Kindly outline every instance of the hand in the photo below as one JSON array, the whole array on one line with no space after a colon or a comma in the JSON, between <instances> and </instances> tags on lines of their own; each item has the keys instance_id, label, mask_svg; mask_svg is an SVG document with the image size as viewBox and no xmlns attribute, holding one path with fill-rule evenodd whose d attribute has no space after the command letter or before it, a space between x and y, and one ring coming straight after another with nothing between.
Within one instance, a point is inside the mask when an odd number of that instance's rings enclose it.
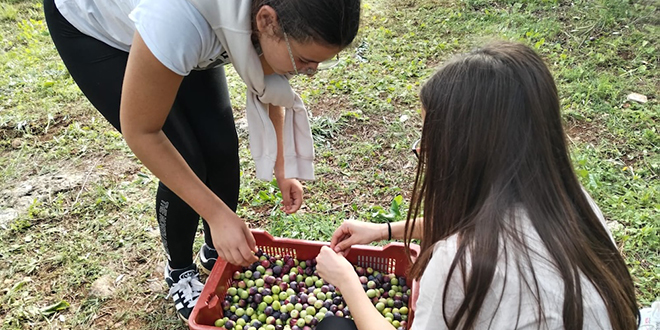
<instances>
[{"instance_id":1,"label":"hand","mask_svg":"<svg viewBox=\"0 0 660 330\"><path fill-rule=\"evenodd\" d=\"M335 252L327 246L323 246L321 249L319 254L316 258L316 268L320 278L322 278L329 283L340 289L352 281L359 281L356 273L348 260Z\"/></svg>"},{"instance_id":2,"label":"hand","mask_svg":"<svg viewBox=\"0 0 660 330\"><path fill-rule=\"evenodd\" d=\"M330 247L336 252L342 255L347 255L352 245L359 244L368 244L375 241L385 239L387 232L387 224L378 224L352 220L345 220L342 224L333 234Z\"/></svg>"},{"instance_id":3,"label":"hand","mask_svg":"<svg viewBox=\"0 0 660 330\"><path fill-rule=\"evenodd\" d=\"M283 198L282 205L283 203L282 209L285 213L290 214L295 213L301 207L303 198L303 188L301 183L296 179L287 179L281 178L276 180L279 187Z\"/></svg>"},{"instance_id":4,"label":"hand","mask_svg":"<svg viewBox=\"0 0 660 330\"><path fill-rule=\"evenodd\" d=\"M214 247L217 251L219 256L230 263L235 265L248 266L259 259L252 253L257 251L256 246L256 242L253 236L245 222L233 212L224 213L216 222L209 221Z\"/></svg>"}]
</instances>

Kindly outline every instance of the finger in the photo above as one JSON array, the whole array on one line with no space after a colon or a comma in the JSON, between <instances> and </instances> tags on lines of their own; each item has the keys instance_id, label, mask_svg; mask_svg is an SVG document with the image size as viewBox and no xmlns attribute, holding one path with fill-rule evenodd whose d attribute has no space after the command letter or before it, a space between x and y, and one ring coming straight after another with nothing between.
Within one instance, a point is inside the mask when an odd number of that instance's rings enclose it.
<instances>
[{"instance_id":1,"label":"finger","mask_svg":"<svg viewBox=\"0 0 660 330\"><path fill-rule=\"evenodd\" d=\"M348 231L346 225L345 227L344 222L340 227L335 230L331 239L331 247L333 247L340 241L344 239L347 234L350 235Z\"/></svg>"},{"instance_id":2,"label":"finger","mask_svg":"<svg viewBox=\"0 0 660 330\"><path fill-rule=\"evenodd\" d=\"M349 237L349 235L343 234L340 236L335 236L334 234L331 240L331 244L330 246L336 253L336 246L339 242L343 241Z\"/></svg>"},{"instance_id":3,"label":"finger","mask_svg":"<svg viewBox=\"0 0 660 330\"><path fill-rule=\"evenodd\" d=\"M291 193L290 188L286 187L283 187L285 188L281 190L282 196L282 202L286 210L287 209L288 210L290 208L291 204Z\"/></svg>"},{"instance_id":4,"label":"finger","mask_svg":"<svg viewBox=\"0 0 660 330\"><path fill-rule=\"evenodd\" d=\"M229 259L228 258L228 262L234 265L240 265L240 258L238 257L239 255L236 250L230 249L226 254Z\"/></svg>"},{"instance_id":5,"label":"finger","mask_svg":"<svg viewBox=\"0 0 660 330\"><path fill-rule=\"evenodd\" d=\"M256 241L252 233L248 227L244 225L243 230L244 234L249 248L250 248L251 251L255 252L257 251L256 242Z\"/></svg>"},{"instance_id":6,"label":"finger","mask_svg":"<svg viewBox=\"0 0 660 330\"><path fill-rule=\"evenodd\" d=\"M217 248L217 251L219 257L225 261L231 263L229 259L230 258L224 251L219 248ZM217 247L217 245L215 246Z\"/></svg>"},{"instance_id":7,"label":"finger","mask_svg":"<svg viewBox=\"0 0 660 330\"><path fill-rule=\"evenodd\" d=\"M245 266L249 266L252 263L256 261L256 256L246 247L240 247L238 250L241 256L241 265Z\"/></svg>"},{"instance_id":8,"label":"finger","mask_svg":"<svg viewBox=\"0 0 660 330\"><path fill-rule=\"evenodd\" d=\"M353 236L349 237L349 238L338 243L334 250L338 252L341 251L345 251L349 249L350 249L351 246L355 244L355 240Z\"/></svg>"},{"instance_id":9,"label":"finger","mask_svg":"<svg viewBox=\"0 0 660 330\"><path fill-rule=\"evenodd\" d=\"M303 201L303 191L302 186L296 185L292 192L293 201L292 202L292 212L296 212L301 206Z\"/></svg>"},{"instance_id":10,"label":"finger","mask_svg":"<svg viewBox=\"0 0 660 330\"><path fill-rule=\"evenodd\" d=\"M326 255L328 255L331 251L334 255L334 252L326 245L325 245L321 247L319 255L321 256Z\"/></svg>"},{"instance_id":11,"label":"finger","mask_svg":"<svg viewBox=\"0 0 660 330\"><path fill-rule=\"evenodd\" d=\"M298 210L299 210L302 204L302 194L299 192L294 192L292 202L292 204L290 208L290 213L294 213Z\"/></svg>"}]
</instances>

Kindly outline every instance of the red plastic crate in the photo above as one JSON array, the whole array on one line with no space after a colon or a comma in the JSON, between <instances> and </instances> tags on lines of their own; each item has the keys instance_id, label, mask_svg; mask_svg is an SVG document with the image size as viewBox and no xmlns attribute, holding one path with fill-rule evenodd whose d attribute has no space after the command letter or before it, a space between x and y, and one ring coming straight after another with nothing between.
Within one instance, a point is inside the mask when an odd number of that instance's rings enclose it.
<instances>
[{"instance_id":1,"label":"red plastic crate","mask_svg":"<svg viewBox=\"0 0 660 330\"><path fill-rule=\"evenodd\" d=\"M223 317L223 311L221 303L231 283L233 273L243 268L228 263L222 259L218 259L208 279L196 305L189 318L189 328L195 330L209 330L220 329L213 325L216 319ZM396 242L381 247L358 245L352 247L347 257L352 264L364 267L370 267L378 271L386 273L393 273L399 276L405 276L410 264L406 256L404 244ZM325 242L280 238L276 238L262 230L252 230L257 246L270 255L289 255L300 260L312 259L316 257L320 251L321 247L329 245ZM418 296L419 286L418 281L413 281L408 305L409 309L408 328L412 325L416 301ZM419 246L411 244L411 255L414 260L419 253Z\"/></svg>"}]
</instances>

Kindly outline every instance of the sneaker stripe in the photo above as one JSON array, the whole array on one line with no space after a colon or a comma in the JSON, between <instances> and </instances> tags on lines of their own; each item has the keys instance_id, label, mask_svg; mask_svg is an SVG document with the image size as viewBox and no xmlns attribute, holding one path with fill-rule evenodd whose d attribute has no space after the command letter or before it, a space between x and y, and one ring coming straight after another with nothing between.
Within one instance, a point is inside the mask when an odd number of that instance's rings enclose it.
<instances>
[{"instance_id":1,"label":"sneaker stripe","mask_svg":"<svg viewBox=\"0 0 660 330\"><path fill-rule=\"evenodd\" d=\"M198 300L204 284L199 281L198 274L198 268L193 264L183 269L169 269L169 265L166 266L164 274L166 281L170 287L169 293L167 298L174 302L177 313L180 318L187 322L187 318L191 313Z\"/></svg>"}]
</instances>

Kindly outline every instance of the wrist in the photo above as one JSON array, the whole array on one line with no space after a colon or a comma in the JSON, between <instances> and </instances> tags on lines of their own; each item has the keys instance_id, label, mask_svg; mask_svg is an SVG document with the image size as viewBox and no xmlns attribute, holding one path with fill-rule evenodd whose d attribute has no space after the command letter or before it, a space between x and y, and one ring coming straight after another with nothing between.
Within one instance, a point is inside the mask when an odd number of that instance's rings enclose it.
<instances>
[{"instance_id":1,"label":"wrist","mask_svg":"<svg viewBox=\"0 0 660 330\"><path fill-rule=\"evenodd\" d=\"M215 225L223 223L235 215L234 211L229 208L226 204L219 199L219 203L214 207L208 210L211 212L205 212L205 214L200 214L205 221L210 225Z\"/></svg>"},{"instance_id":2,"label":"wrist","mask_svg":"<svg viewBox=\"0 0 660 330\"><path fill-rule=\"evenodd\" d=\"M348 301L352 301L354 297L354 293L357 293L358 297L364 295L365 297L363 288L358 276L354 271L348 272L354 274L347 274L342 285L338 286L344 299L348 305Z\"/></svg>"},{"instance_id":3,"label":"wrist","mask_svg":"<svg viewBox=\"0 0 660 330\"><path fill-rule=\"evenodd\" d=\"M276 179L277 180L279 181L285 179L285 173L284 166L278 165L276 163L274 170L274 175Z\"/></svg>"},{"instance_id":4,"label":"wrist","mask_svg":"<svg viewBox=\"0 0 660 330\"><path fill-rule=\"evenodd\" d=\"M390 236L391 229L390 228L392 227L389 227L389 223L385 223L381 224L379 232L380 236L379 239L382 240L388 240L388 236Z\"/></svg>"},{"instance_id":5,"label":"wrist","mask_svg":"<svg viewBox=\"0 0 660 330\"><path fill-rule=\"evenodd\" d=\"M348 289L354 287L357 283L361 289L361 284L356 272L351 267L350 271L348 270L342 272L346 275L342 278L342 283L339 287Z\"/></svg>"}]
</instances>

